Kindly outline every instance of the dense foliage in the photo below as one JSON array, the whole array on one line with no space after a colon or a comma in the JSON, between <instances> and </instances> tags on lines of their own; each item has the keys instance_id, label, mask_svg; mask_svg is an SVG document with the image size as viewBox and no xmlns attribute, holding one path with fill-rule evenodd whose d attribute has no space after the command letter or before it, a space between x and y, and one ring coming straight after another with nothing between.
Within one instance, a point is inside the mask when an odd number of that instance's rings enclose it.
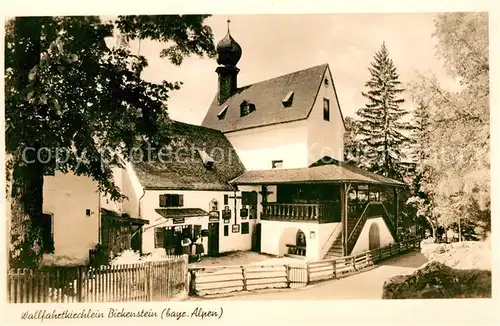
<instances>
[{"instance_id":1,"label":"dense foliage","mask_svg":"<svg viewBox=\"0 0 500 326\"><path fill-rule=\"evenodd\" d=\"M453 91L446 85L442 85L432 76L420 76L410 87L415 102L422 104L419 110L427 121L420 132L426 139L420 147L419 174L419 187L421 195L411 200L419 209L438 225L472 231L476 236L483 237L491 229L490 172L490 144L489 88L488 31L488 15L484 13L449 13L438 15L435 21L435 31L433 36L437 39L437 54L442 60L449 74L461 83L458 91Z\"/></svg>"},{"instance_id":2,"label":"dense foliage","mask_svg":"<svg viewBox=\"0 0 500 326\"><path fill-rule=\"evenodd\" d=\"M100 190L117 200L122 197L112 180L112 166L120 164L119 157L128 157L135 150L165 142L159 131L168 123L167 102L170 91L180 88L181 83L166 81L158 85L141 79L141 73L147 65L146 57L131 52L124 44L129 40L146 39L164 42L165 48L160 55L174 64L181 64L183 57L191 55L214 56L215 50L211 29L203 23L208 15L172 16L120 16L114 21L103 22L99 17L88 16L70 17L17 17L7 22L5 43L6 145L11 184L12 218L12 232L11 263L26 266L36 265L44 246L38 224L42 215L43 195L43 176L55 170L89 176L97 181ZM125 42L113 45L108 42L117 32Z\"/></svg>"}]
</instances>

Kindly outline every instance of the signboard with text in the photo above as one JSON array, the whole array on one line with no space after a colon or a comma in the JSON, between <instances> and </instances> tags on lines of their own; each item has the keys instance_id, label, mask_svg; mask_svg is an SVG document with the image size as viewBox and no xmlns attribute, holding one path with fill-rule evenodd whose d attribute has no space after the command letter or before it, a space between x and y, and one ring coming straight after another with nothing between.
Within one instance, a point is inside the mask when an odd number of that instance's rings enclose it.
<instances>
[{"instance_id":1,"label":"signboard with text","mask_svg":"<svg viewBox=\"0 0 500 326\"><path fill-rule=\"evenodd\" d=\"M218 211L210 211L209 214L209 221L219 221L220 218L219 213Z\"/></svg>"}]
</instances>

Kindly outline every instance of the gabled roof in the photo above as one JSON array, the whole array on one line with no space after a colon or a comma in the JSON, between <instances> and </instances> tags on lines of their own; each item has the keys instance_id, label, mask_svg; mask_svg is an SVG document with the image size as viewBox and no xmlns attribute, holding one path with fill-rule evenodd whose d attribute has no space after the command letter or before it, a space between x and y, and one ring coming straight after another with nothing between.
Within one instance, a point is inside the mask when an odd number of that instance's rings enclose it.
<instances>
[{"instance_id":1,"label":"gabled roof","mask_svg":"<svg viewBox=\"0 0 500 326\"><path fill-rule=\"evenodd\" d=\"M317 66L246 86L238 88L235 94L219 106L217 95L215 97L202 123L203 126L227 132L306 119L311 111L327 69L327 63ZM243 117L240 117L240 105L243 101L247 101L255 105L255 111ZM284 106L283 101L293 90L293 100L290 106ZM228 106L223 120L217 116Z\"/></svg>"},{"instance_id":2,"label":"gabled roof","mask_svg":"<svg viewBox=\"0 0 500 326\"><path fill-rule=\"evenodd\" d=\"M207 190L228 191L232 190L229 181L245 172L245 169L234 149L223 133L217 130L176 121L172 121L168 127L168 133L172 142L166 145L170 150L167 155L163 158L163 162L158 161L152 162L131 162L140 182L144 189L169 190ZM213 161L213 165L208 168L198 150L204 151Z\"/></svg>"},{"instance_id":3,"label":"gabled roof","mask_svg":"<svg viewBox=\"0 0 500 326\"><path fill-rule=\"evenodd\" d=\"M405 183L369 172L349 164L326 157L306 168L284 169L258 170L248 171L239 177L235 178L231 183L237 185L268 184L307 183L347 183L372 184L385 185L399 187L406 187Z\"/></svg>"}]
</instances>

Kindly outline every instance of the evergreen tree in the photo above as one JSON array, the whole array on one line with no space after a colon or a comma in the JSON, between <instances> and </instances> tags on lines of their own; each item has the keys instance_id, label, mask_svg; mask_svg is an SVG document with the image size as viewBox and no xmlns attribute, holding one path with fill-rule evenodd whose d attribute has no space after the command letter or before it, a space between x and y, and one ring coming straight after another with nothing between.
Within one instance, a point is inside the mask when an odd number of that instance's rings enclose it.
<instances>
[{"instance_id":1,"label":"evergreen tree","mask_svg":"<svg viewBox=\"0 0 500 326\"><path fill-rule=\"evenodd\" d=\"M119 165L119 157L127 158L134 147L158 145L164 143L168 120L166 103L169 91L180 88L180 83L165 81L161 84L146 82L140 76L147 63L145 57L131 53L125 46L111 46L106 43L116 30L127 40L148 39L164 42L170 45L159 54L178 66L184 57L192 54L214 56L215 50L211 29L202 23L208 15L120 16L115 21L104 22L98 17L91 16L37 17L17 17L7 22L5 40L5 89L6 101L5 112L7 167L9 186L11 245L9 252L11 266L28 267L37 265L44 247L39 225L43 212L43 176L56 170L92 177L98 183L99 189L116 200L123 197L112 179L112 167Z\"/></svg>"},{"instance_id":2,"label":"evergreen tree","mask_svg":"<svg viewBox=\"0 0 500 326\"><path fill-rule=\"evenodd\" d=\"M354 164L358 164L358 151L359 143L357 139L358 132L359 128L359 124L358 121L350 117L345 117L344 122L345 122L344 145L344 161Z\"/></svg>"},{"instance_id":3,"label":"evergreen tree","mask_svg":"<svg viewBox=\"0 0 500 326\"><path fill-rule=\"evenodd\" d=\"M358 165L379 174L393 178L401 179L402 177L398 164L406 157L402 149L410 145L410 138L403 133L411 128L409 123L402 120L409 112L399 106L405 101L398 97L404 90L401 85L397 71L384 42L379 50L375 55L373 61L368 69L372 77L365 85L369 90L361 94L368 99L368 103L357 111L360 126L359 130L361 149L360 159Z\"/></svg>"},{"instance_id":4,"label":"evergreen tree","mask_svg":"<svg viewBox=\"0 0 500 326\"><path fill-rule=\"evenodd\" d=\"M429 107L422 102L421 101L415 110L414 109L413 116L413 123L412 138L413 142L412 155L413 161L419 166L423 166L425 161L428 156L429 137L430 129L430 116Z\"/></svg>"},{"instance_id":5,"label":"evergreen tree","mask_svg":"<svg viewBox=\"0 0 500 326\"><path fill-rule=\"evenodd\" d=\"M424 191L422 185L426 181L423 179L430 175L430 168L425 164L428 157L429 136L431 128L429 107L421 101L413 113L413 124L412 137L413 143L412 154L412 158L416 165L415 171L411 177L410 188L410 197L406 203L414 209L417 220L421 226L427 224L432 230L432 235L436 237L436 231L438 226L436 216L432 213L431 196Z\"/></svg>"}]
</instances>

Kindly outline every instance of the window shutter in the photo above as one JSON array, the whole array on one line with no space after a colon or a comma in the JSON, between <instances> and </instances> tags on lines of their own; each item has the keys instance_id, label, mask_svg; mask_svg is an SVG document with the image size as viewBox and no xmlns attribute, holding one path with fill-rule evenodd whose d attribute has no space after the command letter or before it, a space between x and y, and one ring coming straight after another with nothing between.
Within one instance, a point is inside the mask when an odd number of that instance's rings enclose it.
<instances>
[{"instance_id":1,"label":"window shutter","mask_svg":"<svg viewBox=\"0 0 500 326\"><path fill-rule=\"evenodd\" d=\"M249 192L242 192L242 205L249 205Z\"/></svg>"},{"instance_id":2,"label":"window shutter","mask_svg":"<svg viewBox=\"0 0 500 326\"><path fill-rule=\"evenodd\" d=\"M257 205L258 199L258 195L256 191L252 191L250 194L249 204L252 205Z\"/></svg>"},{"instance_id":3,"label":"window shutter","mask_svg":"<svg viewBox=\"0 0 500 326\"><path fill-rule=\"evenodd\" d=\"M162 207L167 207L167 196L165 195L160 195L159 198L159 206Z\"/></svg>"},{"instance_id":4,"label":"window shutter","mask_svg":"<svg viewBox=\"0 0 500 326\"><path fill-rule=\"evenodd\" d=\"M178 195L178 205L179 207L183 207L184 206L183 195Z\"/></svg>"}]
</instances>

